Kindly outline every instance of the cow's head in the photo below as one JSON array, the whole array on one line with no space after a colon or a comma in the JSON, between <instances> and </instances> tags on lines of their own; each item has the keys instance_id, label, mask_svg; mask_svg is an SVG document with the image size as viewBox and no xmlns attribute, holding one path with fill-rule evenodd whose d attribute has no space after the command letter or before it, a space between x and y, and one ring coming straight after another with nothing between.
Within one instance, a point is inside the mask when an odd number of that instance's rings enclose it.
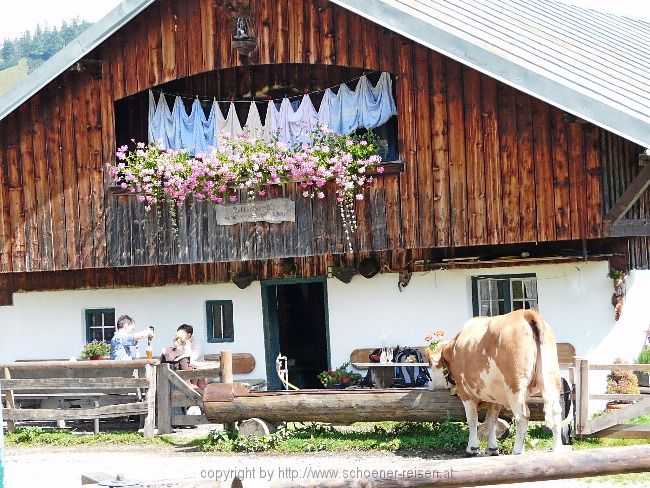
<instances>
[{"instance_id":1,"label":"cow's head","mask_svg":"<svg viewBox=\"0 0 650 488\"><path fill-rule=\"evenodd\" d=\"M440 370L446 381L448 385L455 385L456 383L450 372L449 368L452 358L453 354L453 350L455 339L454 340L441 344L441 346L438 350L439 352L439 356L435 364L436 368Z\"/></svg>"},{"instance_id":2,"label":"cow's head","mask_svg":"<svg viewBox=\"0 0 650 488\"><path fill-rule=\"evenodd\" d=\"M455 385L455 383L449 372L448 366L449 364L444 352L449 342L441 342L435 350L429 352L429 359L432 366L431 377L432 375L432 381L431 379L433 389L448 389L451 385Z\"/></svg>"}]
</instances>

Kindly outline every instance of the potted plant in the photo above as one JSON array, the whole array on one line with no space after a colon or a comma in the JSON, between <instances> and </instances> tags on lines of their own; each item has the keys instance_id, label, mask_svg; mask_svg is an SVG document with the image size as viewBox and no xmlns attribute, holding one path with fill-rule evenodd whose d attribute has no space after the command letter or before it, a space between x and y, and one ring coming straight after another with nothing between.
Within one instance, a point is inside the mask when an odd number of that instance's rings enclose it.
<instances>
[{"instance_id":1,"label":"potted plant","mask_svg":"<svg viewBox=\"0 0 650 488\"><path fill-rule=\"evenodd\" d=\"M360 374L350 371L347 369L350 363L346 362L334 370L330 370L324 371L318 374L318 378L325 388L344 388L357 384L361 381L362 377Z\"/></svg>"},{"instance_id":2,"label":"potted plant","mask_svg":"<svg viewBox=\"0 0 650 488\"><path fill-rule=\"evenodd\" d=\"M640 390L639 390L637 378L631 370L628 370L613 368L607 378L607 383L606 394L639 394ZM610 400L606 406L607 410L613 410L621 408L626 405L634 402L630 400ZM614 362L614 364L627 364L621 358L617 358Z\"/></svg>"},{"instance_id":3,"label":"potted plant","mask_svg":"<svg viewBox=\"0 0 650 488\"><path fill-rule=\"evenodd\" d=\"M650 371L636 371L635 374L637 378L639 386L650 387ZM636 361L637 364L650 364L650 346L645 346L640 352Z\"/></svg>"},{"instance_id":4,"label":"potted plant","mask_svg":"<svg viewBox=\"0 0 650 488\"><path fill-rule=\"evenodd\" d=\"M441 342L445 334L443 330L438 330L434 331L430 331L425 335L424 339L427 344L425 351L427 355L429 363L432 367L436 366L439 359L440 355L438 350Z\"/></svg>"},{"instance_id":5,"label":"potted plant","mask_svg":"<svg viewBox=\"0 0 650 488\"><path fill-rule=\"evenodd\" d=\"M102 359L109 354L110 350L109 344L105 342L94 340L85 346L81 353L81 357L84 359L97 360Z\"/></svg>"}]
</instances>

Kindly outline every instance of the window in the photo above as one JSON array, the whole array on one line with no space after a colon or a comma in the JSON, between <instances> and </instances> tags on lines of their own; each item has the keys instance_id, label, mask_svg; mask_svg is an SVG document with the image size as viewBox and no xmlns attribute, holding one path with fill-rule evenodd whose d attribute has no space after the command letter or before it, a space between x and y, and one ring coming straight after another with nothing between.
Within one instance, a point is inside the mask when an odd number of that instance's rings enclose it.
<instances>
[{"instance_id":1,"label":"window","mask_svg":"<svg viewBox=\"0 0 650 488\"><path fill-rule=\"evenodd\" d=\"M207 325L207 342L234 342L233 309L232 301L228 300L215 300L206 302Z\"/></svg>"},{"instance_id":2,"label":"window","mask_svg":"<svg viewBox=\"0 0 650 488\"><path fill-rule=\"evenodd\" d=\"M472 290L473 310L475 316L491 316L498 315L521 309L538 308L537 281L535 274L522 274L520 275L497 275L472 277Z\"/></svg>"},{"instance_id":3,"label":"window","mask_svg":"<svg viewBox=\"0 0 650 488\"><path fill-rule=\"evenodd\" d=\"M87 342L91 342L94 340L108 342L112 339L115 331L115 309L85 309L86 335Z\"/></svg>"}]
</instances>

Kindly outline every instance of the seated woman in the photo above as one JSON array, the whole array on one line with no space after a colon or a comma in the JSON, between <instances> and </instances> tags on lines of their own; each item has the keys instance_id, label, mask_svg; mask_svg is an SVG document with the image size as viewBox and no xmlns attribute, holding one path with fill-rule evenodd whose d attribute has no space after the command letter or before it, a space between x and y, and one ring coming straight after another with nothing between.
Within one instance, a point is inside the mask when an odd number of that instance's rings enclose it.
<instances>
[{"instance_id":1,"label":"seated woman","mask_svg":"<svg viewBox=\"0 0 650 488\"><path fill-rule=\"evenodd\" d=\"M162 363L168 363L172 365L172 369L179 370L186 370L193 369L190 364L190 356L185 352L186 340L182 335L177 334L173 339L173 345L170 349L164 348L160 359Z\"/></svg>"}]
</instances>

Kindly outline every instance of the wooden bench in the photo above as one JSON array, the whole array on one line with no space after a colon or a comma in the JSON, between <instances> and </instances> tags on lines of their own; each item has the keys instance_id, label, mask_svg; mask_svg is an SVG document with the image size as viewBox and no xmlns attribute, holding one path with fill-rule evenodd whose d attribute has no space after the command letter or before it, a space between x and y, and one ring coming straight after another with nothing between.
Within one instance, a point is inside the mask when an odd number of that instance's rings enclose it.
<instances>
[{"instance_id":1,"label":"wooden bench","mask_svg":"<svg viewBox=\"0 0 650 488\"><path fill-rule=\"evenodd\" d=\"M99 431L99 419L137 415L146 415L145 425L145 436L153 436L155 405L155 366L159 362L154 360L115 361L106 360L102 361L49 361L17 362L0 364L4 374L0 382L0 388L4 390L6 407L3 411L3 416L7 420L9 429L13 430L16 421L47 420L58 421L88 419L94 420L95 431ZM41 400L41 408L19 408L21 399ZM143 402L141 393L143 389L147 391L146 398ZM74 405L83 408L55 408ZM134 370L143 372L134 377Z\"/></svg>"}]
</instances>

